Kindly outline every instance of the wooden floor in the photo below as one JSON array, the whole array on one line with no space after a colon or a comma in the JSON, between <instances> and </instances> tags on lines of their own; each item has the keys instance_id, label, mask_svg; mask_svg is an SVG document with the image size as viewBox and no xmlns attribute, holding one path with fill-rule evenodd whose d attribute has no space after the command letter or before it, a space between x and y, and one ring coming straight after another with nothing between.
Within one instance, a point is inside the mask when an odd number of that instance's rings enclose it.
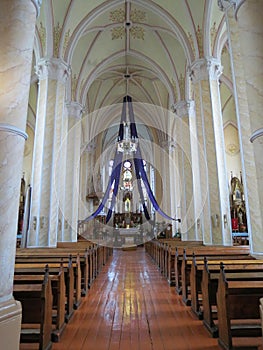
<instances>
[{"instance_id":1,"label":"wooden floor","mask_svg":"<svg viewBox=\"0 0 263 350\"><path fill-rule=\"evenodd\" d=\"M137 250L131 251L114 250L113 256L102 270L90 289L89 294L84 298L82 303L67 326L59 343L54 343L52 349L57 350L151 350L184 350L188 349L201 350L210 350L220 349L217 344L217 339L211 338L201 322L192 315L190 308L185 306L174 290L161 275L155 265L141 246Z\"/></svg>"}]
</instances>

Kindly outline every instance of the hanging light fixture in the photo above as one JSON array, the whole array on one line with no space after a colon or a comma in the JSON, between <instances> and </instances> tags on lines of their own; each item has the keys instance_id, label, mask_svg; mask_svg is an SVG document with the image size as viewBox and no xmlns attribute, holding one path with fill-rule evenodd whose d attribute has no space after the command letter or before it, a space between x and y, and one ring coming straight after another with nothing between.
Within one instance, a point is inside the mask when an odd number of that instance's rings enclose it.
<instances>
[{"instance_id":1,"label":"hanging light fixture","mask_svg":"<svg viewBox=\"0 0 263 350\"><path fill-rule=\"evenodd\" d=\"M130 127L130 123L128 122L123 122L124 136L123 140L121 140L117 141L117 151L122 153L130 155L136 152L138 143L138 138L134 137L131 137Z\"/></svg>"}]
</instances>

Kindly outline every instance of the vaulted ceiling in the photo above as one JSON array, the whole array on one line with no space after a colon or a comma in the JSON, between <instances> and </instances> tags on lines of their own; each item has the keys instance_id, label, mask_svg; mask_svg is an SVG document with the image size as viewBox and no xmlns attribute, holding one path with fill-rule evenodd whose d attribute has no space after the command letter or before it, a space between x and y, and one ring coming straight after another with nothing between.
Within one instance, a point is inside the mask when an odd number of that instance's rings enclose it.
<instances>
[{"instance_id":1,"label":"vaulted ceiling","mask_svg":"<svg viewBox=\"0 0 263 350\"><path fill-rule=\"evenodd\" d=\"M187 71L194 61L205 56L222 57L225 72L228 72L229 61L228 54L224 55L223 49L226 43L225 27L223 17L216 0L63 0L43 0L40 15L38 19L34 53L36 62L40 57L55 57L63 59L71 68L71 80L67 99L81 103L89 113L110 105L120 102L127 93L136 101L159 106L171 110L171 105L181 100L190 99L186 90L187 82ZM232 93L226 83L226 88L222 87L222 99L223 103L227 102Z\"/></svg>"}]
</instances>

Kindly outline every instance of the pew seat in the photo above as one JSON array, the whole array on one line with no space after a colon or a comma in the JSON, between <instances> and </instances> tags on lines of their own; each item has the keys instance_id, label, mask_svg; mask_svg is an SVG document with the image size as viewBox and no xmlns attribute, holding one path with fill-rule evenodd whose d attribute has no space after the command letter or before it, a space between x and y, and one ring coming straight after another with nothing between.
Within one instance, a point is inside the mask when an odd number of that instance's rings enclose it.
<instances>
[{"instance_id":1,"label":"pew seat","mask_svg":"<svg viewBox=\"0 0 263 350\"><path fill-rule=\"evenodd\" d=\"M48 350L52 349L52 343L51 339L52 329L52 302L53 300L51 286L51 280L48 271L45 271L44 278L34 283L24 283L14 284L13 291L13 295L15 299L21 302L22 308L22 318L20 338L20 343L38 343L39 350Z\"/></svg>"}]
</instances>

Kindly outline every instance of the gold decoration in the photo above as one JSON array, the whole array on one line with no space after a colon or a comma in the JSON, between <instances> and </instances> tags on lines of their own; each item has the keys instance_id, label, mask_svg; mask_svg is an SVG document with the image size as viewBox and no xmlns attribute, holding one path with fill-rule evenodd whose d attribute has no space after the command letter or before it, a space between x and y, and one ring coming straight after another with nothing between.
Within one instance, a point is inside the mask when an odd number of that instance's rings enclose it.
<instances>
[{"instance_id":1,"label":"gold decoration","mask_svg":"<svg viewBox=\"0 0 263 350\"><path fill-rule=\"evenodd\" d=\"M63 52L64 54L65 52L69 42L70 34L70 30L68 30L65 35L64 39Z\"/></svg>"},{"instance_id":2,"label":"gold decoration","mask_svg":"<svg viewBox=\"0 0 263 350\"><path fill-rule=\"evenodd\" d=\"M176 102L178 99L178 97L177 86L175 81L172 77L172 84L174 92L175 100Z\"/></svg>"},{"instance_id":3,"label":"gold decoration","mask_svg":"<svg viewBox=\"0 0 263 350\"><path fill-rule=\"evenodd\" d=\"M228 52L227 46L225 44L222 50L222 55L229 53Z\"/></svg>"},{"instance_id":4,"label":"gold decoration","mask_svg":"<svg viewBox=\"0 0 263 350\"><path fill-rule=\"evenodd\" d=\"M72 98L76 97L77 81L77 77L75 73L73 77L72 76L72 81L71 88Z\"/></svg>"},{"instance_id":5,"label":"gold decoration","mask_svg":"<svg viewBox=\"0 0 263 350\"><path fill-rule=\"evenodd\" d=\"M236 155L239 151L239 146L237 144L231 143L233 144L229 144L226 146L226 150L228 154L232 156Z\"/></svg>"},{"instance_id":6,"label":"gold decoration","mask_svg":"<svg viewBox=\"0 0 263 350\"><path fill-rule=\"evenodd\" d=\"M214 40L217 32L216 23L215 21L213 24L213 25L210 30L211 40L212 44Z\"/></svg>"},{"instance_id":7,"label":"gold decoration","mask_svg":"<svg viewBox=\"0 0 263 350\"><path fill-rule=\"evenodd\" d=\"M124 9L120 8L114 11L110 12L110 19L112 22L119 23L123 23L125 20L125 13Z\"/></svg>"},{"instance_id":8,"label":"gold decoration","mask_svg":"<svg viewBox=\"0 0 263 350\"><path fill-rule=\"evenodd\" d=\"M144 40L144 34L145 32L143 28L138 26L132 26L131 30L130 28L130 33L133 39L140 39Z\"/></svg>"},{"instance_id":9,"label":"gold decoration","mask_svg":"<svg viewBox=\"0 0 263 350\"><path fill-rule=\"evenodd\" d=\"M112 40L118 39L122 39L125 35L125 29L122 25L121 27L117 27L112 29L111 32L112 36Z\"/></svg>"},{"instance_id":10,"label":"gold decoration","mask_svg":"<svg viewBox=\"0 0 263 350\"><path fill-rule=\"evenodd\" d=\"M140 23L145 22L146 18L146 13L142 11L135 9L131 11L131 13L130 17L133 23L134 22Z\"/></svg>"},{"instance_id":11,"label":"gold decoration","mask_svg":"<svg viewBox=\"0 0 263 350\"><path fill-rule=\"evenodd\" d=\"M183 74L180 74L179 83L180 92L181 96L181 100L184 99L185 95L185 78L181 75Z\"/></svg>"},{"instance_id":12,"label":"gold decoration","mask_svg":"<svg viewBox=\"0 0 263 350\"><path fill-rule=\"evenodd\" d=\"M46 28L44 27L42 22L40 22L39 35L41 43L43 50L44 56L46 52Z\"/></svg>"},{"instance_id":13,"label":"gold decoration","mask_svg":"<svg viewBox=\"0 0 263 350\"><path fill-rule=\"evenodd\" d=\"M203 38L202 27L201 29L199 25L198 25L196 34L198 47L199 53L199 57L203 57Z\"/></svg>"},{"instance_id":14,"label":"gold decoration","mask_svg":"<svg viewBox=\"0 0 263 350\"><path fill-rule=\"evenodd\" d=\"M195 52L194 44L192 35L189 31L188 33L188 39L191 46L193 52Z\"/></svg>"},{"instance_id":15,"label":"gold decoration","mask_svg":"<svg viewBox=\"0 0 263 350\"><path fill-rule=\"evenodd\" d=\"M59 53L59 46L61 34L62 27L61 29L60 25L58 21L56 28L55 26L54 29L53 33L54 39L54 57L58 57Z\"/></svg>"}]
</instances>

